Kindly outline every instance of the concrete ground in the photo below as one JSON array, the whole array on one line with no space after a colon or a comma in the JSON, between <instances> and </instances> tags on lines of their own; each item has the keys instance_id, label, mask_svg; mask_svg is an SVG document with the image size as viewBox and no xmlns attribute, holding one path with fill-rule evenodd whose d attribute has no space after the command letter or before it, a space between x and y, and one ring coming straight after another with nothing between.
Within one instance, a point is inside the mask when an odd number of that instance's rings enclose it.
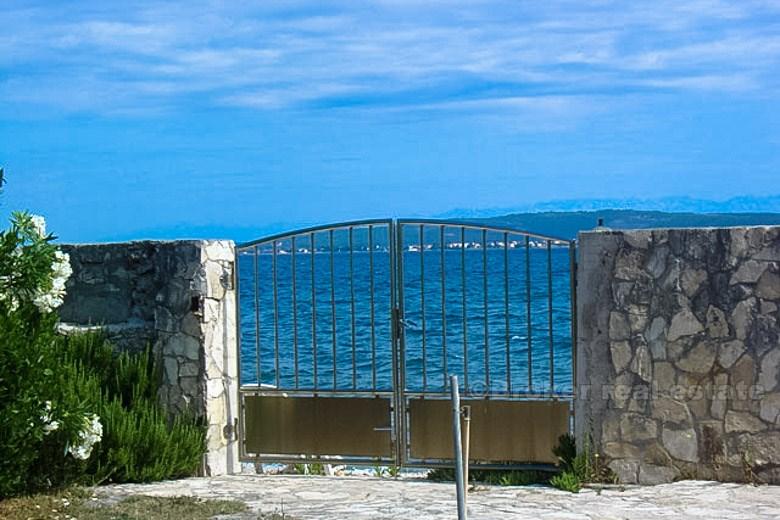
<instances>
[{"instance_id":1,"label":"concrete ground","mask_svg":"<svg viewBox=\"0 0 780 520\"><path fill-rule=\"evenodd\" d=\"M195 496L203 498L229 498L245 501L255 514L241 516L245 518L256 517L257 513L284 513L298 519L336 520L391 519L452 519L457 516L453 484L431 482L418 478L397 480L362 476L330 477L295 475L242 475L211 478L196 478L142 485L130 484L100 487L95 493L104 500L113 501L132 494L162 496ZM512 487L483 486L469 494L469 518L489 520L508 518L551 519L659 519L679 518L692 519L780 519L780 486L755 486L698 481L683 481L654 487L633 487L604 489L600 491L589 489L573 494L542 486Z\"/></svg>"}]
</instances>

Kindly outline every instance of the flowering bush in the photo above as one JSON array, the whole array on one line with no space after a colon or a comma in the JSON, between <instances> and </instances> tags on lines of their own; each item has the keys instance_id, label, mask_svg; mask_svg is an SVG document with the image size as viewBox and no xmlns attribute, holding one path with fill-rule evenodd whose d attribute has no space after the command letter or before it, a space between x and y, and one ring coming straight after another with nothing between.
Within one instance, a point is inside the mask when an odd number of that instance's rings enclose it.
<instances>
[{"instance_id":1,"label":"flowering bush","mask_svg":"<svg viewBox=\"0 0 780 520\"><path fill-rule=\"evenodd\" d=\"M0 498L73 483L148 481L192 475L198 468L205 449L205 427L192 417L181 416L171 421L157 399L161 376L150 353L114 355L113 348L102 335L94 333L60 337L56 332L57 317L54 312L63 302L67 280L71 273L69 258L56 248L42 218L23 213L14 213L8 230L0 232Z\"/></svg>"},{"instance_id":2,"label":"flowering bush","mask_svg":"<svg viewBox=\"0 0 780 520\"><path fill-rule=\"evenodd\" d=\"M80 373L75 367L62 364L57 348L56 317L53 311L62 304L65 293L65 284L71 273L68 256L59 251L52 242L54 237L46 232L44 219L25 213L13 213L10 228L0 233L0 497L58 484L80 474L95 443L99 442L102 431L99 418L95 414L95 397L100 395L99 384Z\"/></svg>"}]
</instances>

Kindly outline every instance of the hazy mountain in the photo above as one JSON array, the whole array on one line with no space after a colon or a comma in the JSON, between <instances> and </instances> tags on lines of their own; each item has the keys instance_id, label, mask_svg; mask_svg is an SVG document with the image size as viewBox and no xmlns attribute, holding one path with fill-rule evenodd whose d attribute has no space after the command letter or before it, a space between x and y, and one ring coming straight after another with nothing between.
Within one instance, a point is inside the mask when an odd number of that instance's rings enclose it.
<instances>
[{"instance_id":1,"label":"hazy mountain","mask_svg":"<svg viewBox=\"0 0 780 520\"><path fill-rule=\"evenodd\" d=\"M719 212L715 213L673 212L615 209L601 209L584 211L544 211L507 214L496 216L479 215L467 212L449 212L447 218L476 222L481 222L554 236L566 239L575 238L578 231L595 228L599 218L603 218L606 226L615 229L673 227L714 227L748 225L780 225L780 212L761 212L739 213ZM307 225L269 223L256 226L241 225L229 226L163 226L150 230L130 232L98 238L104 240L118 241L140 239L219 238L233 239L239 243L278 233L302 228ZM431 227L426 232L429 242L437 242L436 228ZM365 241L364 232L357 231L355 236L356 246ZM450 240L457 241L457 229L451 228L447 233ZM380 231L376 238L377 244L384 244L386 240ZM411 235L407 239L410 243L414 240ZM325 219L320 224L328 223Z\"/></svg>"},{"instance_id":2,"label":"hazy mountain","mask_svg":"<svg viewBox=\"0 0 780 520\"><path fill-rule=\"evenodd\" d=\"M595 211L558 211L511 214L488 218L471 218L470 220L515 228L565 238L575 238L578 231L591 229L596 226L599 218L603 218L605 226L616 229L679 227L718 227L752 225L780 225L780 213L709 213L648 211L604 209Z\"/></svg>"},{"instance_id":3,"label":"hazy mountain","mask_svg":"<svg viewBox=\"0 0 780 520\"><path fill-rule=\"evenodd\" d=\"M669 197L653 199L632 198L626 199L585 199L555 200L513 207L478 209L458 208L439 214L436 218L466 218L473 219L521 213L592 211L618 208L630 210L681 213L780 213L780 195L758 196L741 196L721 201L686 197Z\"/></svg>"}]
</instances>

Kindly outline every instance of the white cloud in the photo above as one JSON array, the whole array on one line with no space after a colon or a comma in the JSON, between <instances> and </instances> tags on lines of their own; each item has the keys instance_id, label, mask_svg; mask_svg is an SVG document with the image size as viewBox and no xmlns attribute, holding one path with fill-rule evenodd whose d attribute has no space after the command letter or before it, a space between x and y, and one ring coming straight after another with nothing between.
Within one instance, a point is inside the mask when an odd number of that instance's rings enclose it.
<instances>
[{"instance_id":1,"label":"white cloud","mask_svg":"<svg viewBox=\"0 0 780 520\"><path fill-rule=\"evenodd\" d=\"M606 95L631 89L691 91L775 95L780 52L777 3L746 0L738 3L713 0L637 2L574 2L519 3L506 1L487 1L465 4L443 0L435 3L395 2L354 3L270 2L250 7L204 1L175 4L140 4L135 10L101 3L43 9L6 6L0 15L4 27L14 27L13 33L0 35L0 73L7 79L0 89L0 102L44 104L65 110L116 111L157 110L182 104L184 95L198 94L185 102L276 109L333 100L338 107L347 96L363 96L361 106L443 108L496 105L511 109L530 99L560 100L568 96ZM553 113L561 106L548 101L545 106Z\"/></svg>"}]
</instances>

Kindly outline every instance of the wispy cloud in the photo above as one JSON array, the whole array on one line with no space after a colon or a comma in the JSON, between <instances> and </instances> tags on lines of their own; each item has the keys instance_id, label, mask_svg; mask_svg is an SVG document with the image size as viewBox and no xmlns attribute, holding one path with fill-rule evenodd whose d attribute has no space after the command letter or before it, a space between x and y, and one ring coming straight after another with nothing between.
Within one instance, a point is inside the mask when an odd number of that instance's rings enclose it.
<instances>
[{"instance_id":1,"label":"wispy cloud","mask_svg":"<svg viewBox=\"0 0 780 520\"><path fill-rule=\"evenodd\" d=\"M0 35L0 102L37 104L67 111L122 112L169 109L189 104L238 106L266 110L305 106L341 106L355 95L363 106L451 109L493 105L526 109L531 98L535 106L551 110L579 106L583 96L662 90L777 95L780 64L780 6L775 2L698 0L687 2L661 0L652 2L573 2L520 3L507 1L455 2L336 2L325 6L316 2L269 2L253 7L208 2L142 3L131 9L108 2L82 3L78 7L10 2L0 7L0 23L11 30Z\"/></svg>"}]
</instances>

